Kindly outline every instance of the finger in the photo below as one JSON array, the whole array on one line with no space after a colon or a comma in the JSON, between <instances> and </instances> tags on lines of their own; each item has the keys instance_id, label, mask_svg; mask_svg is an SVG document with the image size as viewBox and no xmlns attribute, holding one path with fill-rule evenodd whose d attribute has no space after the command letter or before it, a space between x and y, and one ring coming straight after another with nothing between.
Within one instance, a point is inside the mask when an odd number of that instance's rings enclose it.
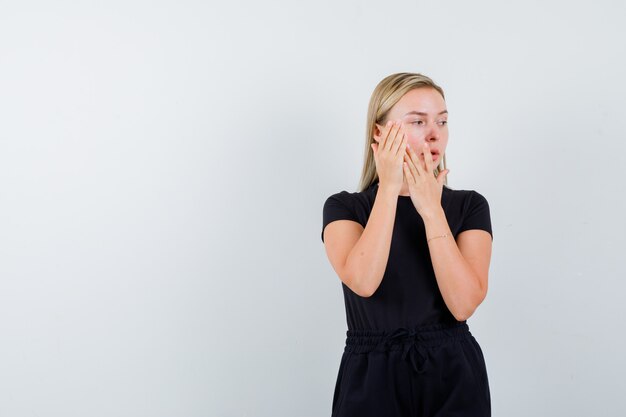
<instances>
[{"instance_id":1,"label":"finger","mask_svg":"<svg viewBox=\"0 0 626 417\"><path fill-rule=\"evenodd\" d=\"M416 166L416 165L413 159L408 157L407 156L408 161L407 162L413 176L416 180L420 175L420 173ZM420 162L418 161L417 161L418 163Z\"/></svg>"},{"instance_id":2,"label":"finger","mask_svg":"<svg viewBox=\"0 0 626 417\"><path fill-rule=\"evenodd\" d=\"M382 137L382 139L380 143L380 149L385 150L390 137L390 133L393 127L393 121L389 120L386 124L383 130Z\"/></svg>"},{"instance_id":3,"label":"finger","mask_svg":"<svg viewBox=\"0 0 626 417\"><path fill-rule=\"evenodd\" d=\"M430 147L427 142L425 142L423 152L426 169L427 174L428 173L432 173L432 168L433 162L432 155L430 151Z\"/></svg>"},{"instance_id":4,"label":"finger","mask_svg":"<svg viewBox=\"0 0 626 417\"><path fill-rule=\"evenodd\" d=\"M396 138L398 132L400 128L400 125L396 122L394 120L392 128L390 130L389 135L385 143L385 150L389 152Z\"/></svg>"},{"instance_id":5,"label":"finger","mask_svg":"<svg viewBox=\"0 0 626 417\"><path fill-rule=\"evenodd\" d=\"M428 164L426 160L426 152L423 146L422 149L418 150L417 154L419 162L420 163L416 163L417 168L418 167L420 174L425 175L428 171L427 166Z\"/></svg>"},{"instance_id":6,"label":"finger","mask_svg":"<svg viewBox=\"0 0 626 417\"><path fill-rule=\"evenodd\" d=\"M409 163L405 161L404 163L403 161L403 168L404 174L409 184L415 183L415 178L409 167Z\"/></svg>"},{"instance_id":7,"label":"finger","mask_svg":"<svg viewBox=\"0 0 626 417\"><path fill-rule=\"evenodd\" d=\"M408 136L406 132L404 132L403 138L401 142L398 150L396 155L406 155L406 149L408 145Z\"/></svg>"},{"instance_id":8,"label":"finger","mask_svg":"<svg viewBox=\"0 0 626 417\"><path fill-rule=\"evenodd\" d=\"M441 185L445 184L445 181L449 172L449 170L447 169L443 171L442 171L437 178L439 185Z\"/></svg>"},{"instance_id":9,"label":"finger","mask_svg":"<svg viewBox=\"0 0 626 417\"><path fill-rule=\"evenodd\" d=\"M381 135L381 140L379 141L379 145L383 147L383 150L392 125L392 121L390 119L385 125L382 130Z\"/></svg>"},{"instance_id":10,"label":"finger","mask_svg":"<svg viewBox=\"0 0 626 417\"><path fill-rule=\"evenodd\" d=\"M406 135L402 124L400 122L400 127L398 131L397 135L392 145L391 152L395 155L397 156L400 148L403 145L405 138Z\"/></svg>"},{"instance_id":11,"label":"finger","mask_svg":"<svg viewBox=\"0 0 626 417\"><path fill-rule=\"evenodd\" d=\"M411 147L410 152L410 156L414 166L419 176L424 174L423 166L422 168L422 163L417 153Z\"/></svg>"}]
</instances>

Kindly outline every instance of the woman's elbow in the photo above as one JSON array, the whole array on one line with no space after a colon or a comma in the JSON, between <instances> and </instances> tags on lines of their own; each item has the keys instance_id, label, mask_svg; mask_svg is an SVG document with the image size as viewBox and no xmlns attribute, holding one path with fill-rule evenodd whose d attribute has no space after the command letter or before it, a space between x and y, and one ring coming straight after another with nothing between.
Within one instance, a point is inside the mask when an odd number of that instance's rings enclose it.
<instances>
[{"instance_id":1,"label":"woman's elbow","mask_svg":"<svg viewBox=\"0 0 626 417\"><path fill-rule=\"evenodd\" d=\"M454 311L456 312L452 312L452 313L454 317L457 321L462 322L468 319L472 314L472 312L462 311L464 312L458 311Z\"/></svg>"},{"instance_id":2,"label":"woman's elbow","mask_svg":"<svg viewBox=\"0 0 626 417\"><path fill-rule=\"evenodd\" d=\"M364 298L368 298L370 297L375 293L376 289L374 288L369 287L365 285L360 285L357 283L353 282L352 281L350 285L346 284L351 290L353 292L359 296Z\"/></svg>"},{"instance_id":3,"label":"woman's elbow","mask_svg":"<svg viewBox=\"0 0 626 417\"><path fill-rule=\"evenodd\" d=\"M363 298L368 298L372 296L377 291L378 286L375 287L371 284L372 280L364 279L364 274L351 273L347 272L345 275L346 279L342 280L347 287L353 292ZM360 277L361 279L356 278Z\"/></svg>"},{"instance_id":4,"label":"woman's elbow","mask_svg":"<svg viewBox=\"0 0 626 417\"><path fill-rule=\"evenodd\" d=\"M475 312L478 307L482 302L486 296L486 292L481 292L479 299L468 306L464 309L456 309L452 313L457 321L465 321L471 317Z\"/></svg>"}]
</instances>

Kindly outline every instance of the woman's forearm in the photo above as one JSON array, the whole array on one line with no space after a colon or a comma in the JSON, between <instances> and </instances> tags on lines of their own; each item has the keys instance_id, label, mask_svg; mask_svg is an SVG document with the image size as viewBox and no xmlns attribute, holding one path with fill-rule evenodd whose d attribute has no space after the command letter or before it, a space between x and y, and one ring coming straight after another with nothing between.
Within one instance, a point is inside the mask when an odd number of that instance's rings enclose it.
<instances>
[{"instance_id":1,"label":"woman's forearm","mask_svg":"<svg viewBox=\"0 0 626 417\"><path fill-rule=\"evenodd\" d=\"M443 210L442 209L424 217L427 238L448 234L446 237L433 239L428 242L429 249L432 263L439 289L448 308L457 320L462 321L470 317L481 302L484 294L481 288L479 278L473 269L466 261L460 251L453 236Z\"/></svg>"},{"instance_id":2,"label":"woman's forearm","mask_svg":"<svg viewBox=\"0 0 626 417\"><path fill-rule=\"evenodd\" d=\"M362 297L369 297L374 293L381 283L388 262L398 200L398 193L379 187L368 221L359 239L348 256L346 262L346 268L349 272L351 290Z\"/></svg>"}]
</instances>

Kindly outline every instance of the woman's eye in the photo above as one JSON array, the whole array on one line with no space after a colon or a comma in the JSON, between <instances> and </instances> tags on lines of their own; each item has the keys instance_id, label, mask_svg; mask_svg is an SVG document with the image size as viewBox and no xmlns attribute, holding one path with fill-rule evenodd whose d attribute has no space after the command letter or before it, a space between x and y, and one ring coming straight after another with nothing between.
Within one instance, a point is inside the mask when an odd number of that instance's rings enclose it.
<instances>
[{"instance_id":1,"label":"woman's eye","mask_svg":"<svg viewBox=\"0 0 626 417\"><path fill-rule=\"evenodd\" d=\"M411 123L411 124L416 125L424 125L425 123L424 121L420 120L412 122ZM441 120L443 121L439 121L438 123L443 126L443 125L447 125L447 120Z\"/></svg>"}]
</instances>

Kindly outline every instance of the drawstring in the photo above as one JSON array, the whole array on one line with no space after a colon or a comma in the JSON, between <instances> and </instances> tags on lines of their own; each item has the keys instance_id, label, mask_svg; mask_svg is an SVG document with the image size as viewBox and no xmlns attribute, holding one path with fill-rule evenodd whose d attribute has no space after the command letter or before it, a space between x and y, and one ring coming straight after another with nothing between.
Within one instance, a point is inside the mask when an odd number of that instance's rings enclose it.
<instances>
[{"instance_id":1,"label":"drawstring","mask_svg":"<svg viewBox=\"0 0 626 417\"><path fill-rule=\"evenodd\" d=\"M410 363L407 367L407 372L414 373L408 368L412 368L415 373L421 374L425 372L432 361L429 354L431 348L435 348L448 340L459 340L472 337L466 322L448 323L440 322L413 328L401 327L393 329L382 330L364 329L348 330L346 334L346 350L362 353L368 353L374 350L383 351L402 349L402 360Z\"/></svg>"},{"instance_id":2,"label":"drawstring","mask_svg":"<svg viewBox=\"0 0 626 417\"><path fill-rule=\"evenodd\" d=\"M406 360L409 355L411 365L416 372L420 374L425 372L428 360L429 360L428 353L424 350L423 346L416 343L414 339L418 332L413 329L409 329L402 327L395 330L389 337L389 341L405 339L403 343L403 350L402 359ZM416 354L421 357L421 368L419 365L417 359Z\"/></svg>"}]
</instances>

